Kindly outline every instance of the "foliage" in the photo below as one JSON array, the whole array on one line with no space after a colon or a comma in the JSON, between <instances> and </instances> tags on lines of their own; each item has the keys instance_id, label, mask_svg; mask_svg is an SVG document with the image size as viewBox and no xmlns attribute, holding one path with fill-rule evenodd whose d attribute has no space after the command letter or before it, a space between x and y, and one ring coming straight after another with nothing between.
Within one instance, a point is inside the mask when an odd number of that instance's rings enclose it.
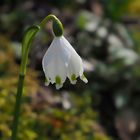
<instances>
[{"instance_id":1,"label":"foliage","mask_svg":"<svg viewBox=\"0 0 140 140\"><path fill-rule=\"evenodd\" d=\"M122 139L126 138L124 130L129 132L128 137L133 139L133 137L138 138L139 136L138 132L139 130L138 120L140 114L138 112L140 105L137 100L139 96L138 94L139 92L138 84L139 82L139 59L140 61L139 54L139 32L134 29L128 31L123 24L117 22L113 23L109 20L96 17L92 14L88 12L82 11L84 12L80 12L79 17L75 23L81 23L81 16L84 21L82 27L84 31L77 34L77 44L81 53L94 67L94 71L92 75L90 75L90 84L91 89L93 89L96 94L93 95L93 103L94 107L100 110L101 123L105 126L111 136L112 134L117 139L119 134ZM135 126L134 130L129 129L130 125L128 120L126 121L127 125L127 129L125 125L121 120L129 119L134 121ZM128 115L129 113L134 117L124 117L124 110ZM116 134L116 128L119 131ZM112 123L115 121L115 124ZM118 128L118 124L120 125Z\"/></svg>"},{"instance_id":2,"label":"foliage","mask_svg":"<svg viewBox=\"0 0 140 140\"><path fill-rule=\"evenodd\" d=\"M121 18L122 15L126 12L128 4L130 3L130 0L122 0L124 1L120 0L101 0L103 3L104 8L106 15L107 16L113 20L119 20L117 19Z\"/></svg>"},{"instance_id":3,"label":"foliage","mask_svg":"<svg viewBox=\"0 0 140 140\"><path fill-rule=\"evenodd\" d=\"M71 99L73 103L73 107L69 110L64 108L68 104L72 104L68 100L64 98L60 98L59 96L53 95L49 100L49 96L43 88L39 86L39 84L37 81L37 73L30 69L26 77L23 98L22 110L20 122L19 131L20 132L18 136L20 140L26 140L24 139L33 140L39 139L43 140L50 139L50 140L55 139L67 140L74 139L82 139L80 140L93 139L97 140L100 139L109 140L109 138L105 135L103 130L101 131L99 126L96 122L97 114L91 110L93 109L90 106L91 103L90 96L80 95L82 96L71 94L72 95ZM15 56L12 49L11 49L9 40L1 36L0 39L1 49L0 53L1 60L1 64L0 95L0 134L1 140L5 140L9 138L11 134L12 114L15 101L15 97L18 73L19 66L15 62ZM52 107L58 104L62 105L62 107ZM7 55L10 59L4 57L2 57ZM49 103L51 99L53 103ZM83 98L86 100L83 102ZM56 101L60 99L60 102ZM64 92L62 95L65 96ZM84 93L87 94L89 93Z\"/></svg>"},{"instance_id":4,"label":"foliage","mask_svg":"<svg viewBox=\"0 0 140 140\"><path fill-rule=\"evenodd\" d=\"M128 10L126 11L130 12L128 13L135 16L139 16L140 14L140 1L138 0L133 0L128 6Z\"/></svg>"}]
</instances>

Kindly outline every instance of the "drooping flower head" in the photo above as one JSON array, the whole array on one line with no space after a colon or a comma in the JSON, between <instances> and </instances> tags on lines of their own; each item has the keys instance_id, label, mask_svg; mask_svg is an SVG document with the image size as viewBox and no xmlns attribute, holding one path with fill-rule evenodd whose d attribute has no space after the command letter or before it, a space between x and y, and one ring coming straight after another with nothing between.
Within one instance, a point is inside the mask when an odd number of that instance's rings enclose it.
<instances>
[{"instance_id":1,"label":"drooping flower head","mask_svg":"<svg viewBox=\"0 0 140 140\"><path fill-rule=\"evenodd\" d=\"M61 37L54 37L54 38L50 46L44 56L43 59L42 63L44 72L46 77L46 85L49 85L50 81L53 85L53 83L56 83L56 88L58 89L62 87L67 77L68 77L71 83L73 84L77 83L76 82L77 77L79 77L86 83L88 82L86 78L83 73L84 69L83 70L83 65L81 57L80 57L71 45L65 38L64 36L59 36Z\"/></svg>"},{"instance_id":2,"label":"drooping flower head","mask_svg":"<svg viewBox=\"0 0 140 140\"><path fill-rule=\"evenodd\" d=\"M50 46L45 54L43 58L42 64L46 79L46 85L49 85L49 83L56 83L56 89L58 89L62 87L67 77L68 77L70 81L72 84L76 84L77 78L78 77L80 77L86 84L88 81L84 75L83 72L84 72L82 59L81 58L74 49L71 45L65 38L63 35L63 27L61 23L59 22L55 22L57 21L56 19L53 23L53 31L55 36Z\"/></svg>"}]
</instances>

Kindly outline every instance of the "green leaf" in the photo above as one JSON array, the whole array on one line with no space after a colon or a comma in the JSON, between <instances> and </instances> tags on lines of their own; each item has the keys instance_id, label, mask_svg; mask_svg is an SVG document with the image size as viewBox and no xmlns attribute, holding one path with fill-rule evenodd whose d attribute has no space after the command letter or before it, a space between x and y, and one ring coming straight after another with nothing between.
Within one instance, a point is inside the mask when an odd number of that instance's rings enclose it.
<instances>
[{"instance_id":1,"label":"green leaf","mask_svg":"<svg viewBox=\"0 0 140 140\"><path fill-rule=\"evenodd\" d=\"M23 37L22 46L22 56L21 61L22 59L21 65L20 74L24 75L26 71L26 66L28 58L29 49L33 39L36 34L40 29L40 26L34 25L32 26L30 26L25 32Z\"/></svg>"},{"instance_id":2,"label":"green leaf","mask_svg":"<svg viewBox=\"0 0 140 140\"><path fill-rule=\"evenodd\" d=\"M38 32L40 28L41 27L37 25L33 25L29 27L25 32L23 36L22 47L22 51L23 55L25 52L26 51L29 49L29 45L30 46L33 39L37 32Z\"/></svg>"}]
</instances>

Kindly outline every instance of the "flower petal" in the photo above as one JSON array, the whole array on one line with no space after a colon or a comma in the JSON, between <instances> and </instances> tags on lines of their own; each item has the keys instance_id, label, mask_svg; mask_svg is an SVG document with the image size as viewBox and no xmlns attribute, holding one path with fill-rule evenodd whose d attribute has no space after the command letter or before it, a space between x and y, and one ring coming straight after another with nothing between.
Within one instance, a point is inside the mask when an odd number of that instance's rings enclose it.
<instances>
[{"instance_id":1,"label":"flower petal","mask_svg":"<svg viewBox=\"0 0 140 140\"><path fill-rule=\"evenodd\" d=\"M76 76L77 75L73 74L72 74L70 79L69 77L71 84L76 84L77 80L76 81Z\"/></svg>"},{"instance_id":2,"label":"flower petal","mask_svg":"<svg viewBox=\"0 0 140 140\"><path fill-rule=\"evenodd\" d=\"M56 86L56 89L58 89L62 88L63 84L58 85L60 84L56 84L55 88Z\"/></svg>"},{"instance_id":3,"label":"flower petal","mask_svg":"<svg viewBox=\"0 0 140 140\"><path fill-rule=\"evenodd\" d=\"M68 41L63 37L62 36L61 42L63 42L63 46L65 46L67 50L68 50L70 54L70 59L69 57L68 62L67 75L70 79L71 75L75 74L77 78L80 74L80 77L83 73L83 65L81 57L80 57Z\"/></svg>"},{"instance_id":4,"label":"flower petal","mask_svg":"<svg viewBox=\"0 0 140 140\"><path fill-rule=\"evenodd\" d=\"M88 81L84 74L81 76L80 77L80 78L83 82L88 83Z\"/></svg>"},{"instance_id":5,"label":"flower petal","mask_svg":"<svg viewBox=\"0 0 140 140\"><path fill-rule=\"evenodd\" d=\"M74 53L72 53L71 57L68 64L67 75L69 78L74 74L76 75L76 79L79 75L80 77L83 73L83 64L81 59L78 54Z\"/></svg>"},{"instance_id":6,"label":"flower petal","mask_svg":"<svg viewBox=\"0 0 140 140\"><path fill-rule=\"evenodd\" d=\"M57 55L60 57L65 64L65 65L69 65L67 64L70 57L70 53L68 49L66 48L64 43L63 42L62 37L55 37L52 42L50 46L44 56L43 59L42 63L43 67L48 65L54 56L55 57Z\"/></svg>"},{"instance_id":7,"label":"flower petal","mask_svg":"<svg viewBox=\"0 0 140 140\"><path fill-rule=\"evenodd\" d=\"M46 77L48 77L49 78L51 83L54 83L55 81L56 76L59 76L61 79L62 84L61 82L62 85L66 79L67 74L66 70L68 65L68 61L70 57L70 54L68 50L63 46L64 44L62 42L60 37L56 37L53 41L45 55L44 55L42 63L44 72L45 72Z\"/></svg>"},{"instance_id":8,"label":"flower petal","mask_svg":"<svg viewBox=\"0 0 140 140\"><path fill-rule=\"evenodd\" d=\"M53 83L57 81L55 80L58 75L61 79L61 83L63 83L65 80L67 75L66 74L66 67L62 60L60 59L58 55L56 55L44 69L45 69L45 74L48 78L49 76L49 78L52 84Z\"/></svg>"},{"instance_id":9,"label":"flower petal","mask_svg":"<svg viewBox=\"0 0 140 140\"><path fill-rule=\"evenodd\" d=\"M48 78L46 76L45 81L45 86L48 86L50 82Z\"/></svg>"}]
</instances>

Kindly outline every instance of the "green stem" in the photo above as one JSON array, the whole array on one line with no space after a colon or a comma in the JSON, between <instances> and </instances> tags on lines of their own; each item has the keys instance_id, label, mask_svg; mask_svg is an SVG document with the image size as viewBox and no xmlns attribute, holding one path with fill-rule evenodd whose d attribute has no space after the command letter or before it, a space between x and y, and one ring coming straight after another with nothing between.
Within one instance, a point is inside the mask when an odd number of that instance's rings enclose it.
<instances>
[{"instance_id":1,"label":"green stem","mask_svg":"<svg viewBox=\"0 0 140 140\"><path fill-rule=\"evenodd\" d=\"M63 26L61 22L60 22L58 18L53 15L49 14L51 15L46 16L40 23L39 25L34 25L29 27L26 31L23 37L22 46L22 54L20 70L18 85L17 89L16 100L14 114L12 129L12 133L11 140L17 140L18 123L19 122L20 110L22 94L23 90L24 78L26 74L26 67L28 60L28 56L31 44L36 34L46 23L47 22L51 20L53 21L53 31L56 36L61 36L63 33Z\"/></svg>"},{"instance_id":2,"label":"green stem","mask_svg":"<svg viewBox=\"0 0 140 140\"><path fill-rule=\"evenodd\" d=\"M55 16L51 14L47 16L40 22L39 26L42 27L47 23L45 22L52 20L56 20L57 19L56 16Z\"/></svg>"},{"instance_id":3,"label":"green stem","mask_svg":"<svg viewBox=\"0 0 140 140\"><path fill-rule=\"evenodd\" d=\"M64 31L63 26L59 19L55 16L51 14L47 16L40 22L39 26L40 26L41 29L46 23L46 22L51 21L49 20L53 21L53 31L56 37L57 36L58 37L63 35L63 29Z\"/></svg>"},{"instance_id":4,"label":"green stem","mask_svg":"<svg viewBox=\"0 0 140 140\"><path fill-rule=\"evenodd\" d=\"M19 116L20 112L21 100L23 89L24 79L25 75L19 75L18 87L17 88L16 100L15 107L14 116L12 128L12 133L11 140L16 140L17 138L17 132L18 128Z\"/></svg>"}]
</instances>

